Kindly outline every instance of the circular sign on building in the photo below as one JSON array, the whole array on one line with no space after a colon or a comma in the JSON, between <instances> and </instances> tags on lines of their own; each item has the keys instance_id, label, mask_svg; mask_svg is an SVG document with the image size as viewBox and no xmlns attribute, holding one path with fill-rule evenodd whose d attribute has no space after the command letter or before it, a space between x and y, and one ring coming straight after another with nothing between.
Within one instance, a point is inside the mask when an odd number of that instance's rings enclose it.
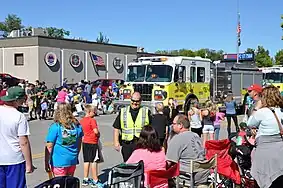
<instances>
[{"instance_id":1,"label":"circular sign on building","mask_svg":"<svg viewBox=\"0 0 283 188\"><path fill-rule=\"evenodd\" d=\"M81 64L81 60L78 54L72 54L70 58L70 64L75 68L79 67Z\"/></svg>"},{"instance_id":2,"label":"circular sign on building","mask_svg":"<svg viewBox=\"0 0 283 188\"><path fill-rule=\"evenodd\" d=\"M123 63L121 59L117 57L116 56L113 60L113 66L116 70L120 70L123 69Z\"/></svg>"},{"instance_id":3,"label":"circular sign on building","mask_svg":"<svg viewBox=\"0 0 283 188\"><path fill-rule=\"evenodd\" d=\"M55 66L57 62L57 58L56 54L52 52L48 52L45 56L45 61L47 65L53 67L51 66Z\"/></svg>"}]
</instances>

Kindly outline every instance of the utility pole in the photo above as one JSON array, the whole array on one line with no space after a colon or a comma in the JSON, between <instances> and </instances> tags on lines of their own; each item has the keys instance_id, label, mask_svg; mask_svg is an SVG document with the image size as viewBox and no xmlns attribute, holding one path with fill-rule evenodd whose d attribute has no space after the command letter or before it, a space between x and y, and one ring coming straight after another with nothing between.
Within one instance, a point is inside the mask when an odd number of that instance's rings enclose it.
<instances>
[{"instance_id":1,"label":"utility pole","mask_svg":"<svg viewBox=\"0 0 283 188\"><path fill-rule=\"evenodd\" d=\"M239 0L237 0L237 65L239 62L239 50L241 43L241 37L240 39L241 35L241 31L240 16L240 12L239 8L240 10L239 5L240 7L239 2Z\"/></svg>"},{"instance_id":2,"label":"utility pole","mask_svg":"<svg viewBox=\"0 0 283 188\"><path fill-rule=\"evenodd\" d=\"M281 23L281 28L283 31L283 15L281 15L282 22ZM281 39L282 41L283 39L283 35Z\"/></svg>"}]
</instances>

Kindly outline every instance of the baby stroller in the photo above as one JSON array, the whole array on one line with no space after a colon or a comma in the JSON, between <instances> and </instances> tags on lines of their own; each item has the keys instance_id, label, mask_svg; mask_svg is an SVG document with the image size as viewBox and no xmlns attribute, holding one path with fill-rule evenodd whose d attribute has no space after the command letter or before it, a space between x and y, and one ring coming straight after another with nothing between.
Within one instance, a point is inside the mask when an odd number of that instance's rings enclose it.
<instances>
[{"instance_id":1,"label":"baby stroller","mask_svg":"<svg viewBox=\"0 0 283 188\"><path fill-rule=\"evenodd\" d=\"M242 187L249 188L256 188L257 186L255 181L251 175L250 173L251 167L251 154L254 147L252 144L251 145L245 136L245 144L240 145L236 145L235 138L239 137L238 136L238 133L232 133L230 137L229 138L231 142L231 147L230 154L232 157L232 158L236 159L237 163L239 167L241 178L241 183Z\"/></svg>"},{"instance_id":2,"label":"baby stroller","mask_svg":"<svg viewBox=\"0 0 283 188\"><path fill-rule=\"evenodd\" d=\"M233 188L235 184L236 185L240 185L241 183L241 178L238 166L234 160L232 158L229 153L231 146L231 142L228 138L224 140L214 140L206 141L205 145L206 153L206 157L208 160L212 158L216 153L217 155L217 169L219 176L219 180L217 177L217 188L223 188L221 187L229 188Z\"/></svg>"}]
</instances>

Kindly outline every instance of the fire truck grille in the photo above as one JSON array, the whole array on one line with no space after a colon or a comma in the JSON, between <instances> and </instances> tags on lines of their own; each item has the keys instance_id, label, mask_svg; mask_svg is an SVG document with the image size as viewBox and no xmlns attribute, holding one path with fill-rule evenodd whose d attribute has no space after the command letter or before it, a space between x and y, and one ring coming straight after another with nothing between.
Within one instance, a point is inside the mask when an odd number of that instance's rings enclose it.
<instances>
[{"instance_id":1,"label":"fire truck grille","mask_svg":"<svg viewBox=\"0 0 283 188\"><path fill-rule=\"evenodd\" d=\"M135 92L139 92L141 95L143 101L151 101L152 99L152 94L153 84L134 84L133 87L134 85L134 90Z\"/></svg>"}]
</instances>

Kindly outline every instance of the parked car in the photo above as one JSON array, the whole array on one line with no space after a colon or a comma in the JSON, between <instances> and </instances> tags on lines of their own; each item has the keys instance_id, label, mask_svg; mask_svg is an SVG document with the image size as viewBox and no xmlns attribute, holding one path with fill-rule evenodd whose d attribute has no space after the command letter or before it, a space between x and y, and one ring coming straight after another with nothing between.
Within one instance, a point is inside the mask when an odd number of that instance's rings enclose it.
<instances>
[{"instance_id":1,"label":"parked car","mask_svg":"<svg viewBox=\"0 0 283 188\"><path fill-rule=\"evenodd\" d=\"M22 80L23 82L23 80L10 75L11 74L1 73L0 72L0 77L2 80L2 82L5 82L9 87L13 86L17 86Z\"/></svg>"},{"instance_id":2,"label":"parked car","mask_svg":"<svg viewBox=\"0 0 283 188\"><path fill-rule=\"evenodd\" d=\"M112 84L115 80L116 84L118 81L119 85L120 85L124 84L124 80L118 79L100 79L96 80L93 82L92 83L94 91L98 86L100 83L101 85L102 91L105 92L106 92L107 88L110 88L108 87L113 85Z\"/></svg>"}]
</instances>

